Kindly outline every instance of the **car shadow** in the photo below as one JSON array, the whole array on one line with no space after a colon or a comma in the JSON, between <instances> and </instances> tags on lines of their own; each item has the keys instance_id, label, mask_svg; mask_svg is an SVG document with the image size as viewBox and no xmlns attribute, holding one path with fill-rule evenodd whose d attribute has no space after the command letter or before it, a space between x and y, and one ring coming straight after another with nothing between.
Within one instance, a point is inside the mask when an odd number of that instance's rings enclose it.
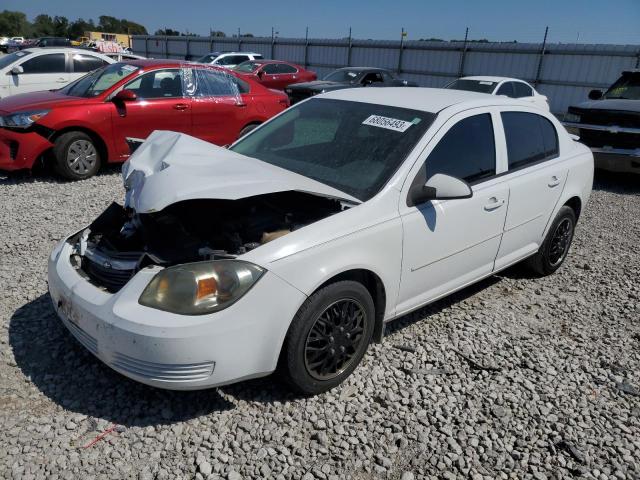
<instances>
[{"instance_id":1,"label":"car shadow","mask_svg":"<svg viewBox=\"0 0 640 480\"><path fill-rule=\"evenodd\" d=\"M387 324L385 330L385 337L400 331L432 315L439 313L455 304L465 300L501 281L501 276L493 275L489 277L423 307L400 317Z\"/></svg>"},{"instance_id":2,"label":"car shadow","mask_svg":"<svg viewBox=\"0 0 640 480\"><path fill-rule=\"evenodd\" d=\"M59 321L53 309L49 295L45 294L17 309L9 321L9 341L16 363L26 378L30 381L49 399L66 410L128 427L135 426L145 427L176 423L208 414L233 409L235 405L223 397L217 389L194 391L171 391L154 388L133 381L110 369L81 346Z\"/></svg>"},{"instance_id":3,"label":"car shadow","mask_svg":"<svg viewBox=\"0 0 640 480\"><path fill-rule=\"evenodd\" d=\"M640 195L640 174L617 173L600 170L596 170L594 176L593 190L605 191L613 193Z\"/></svg>"}]
</instances>

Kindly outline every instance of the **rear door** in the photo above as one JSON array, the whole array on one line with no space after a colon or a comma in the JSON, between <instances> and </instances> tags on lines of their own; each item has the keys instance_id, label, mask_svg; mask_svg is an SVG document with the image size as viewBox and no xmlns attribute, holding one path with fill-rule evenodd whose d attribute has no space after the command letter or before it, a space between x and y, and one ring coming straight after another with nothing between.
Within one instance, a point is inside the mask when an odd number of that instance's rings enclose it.
<instances>
[{"instance_id":1,"label":"rear door","mask_svg":"<svg viewBox=\"0 0 640 480\"><path fill-rule=\"evenodd\" d=\"M43 54L29 55L22 63L15 63L23 68L23 73L9 75L10 79L10 92L12 95L22 93L44 90L58 89L69 83L70 75L69 75L65 53L45 53Z\"/></svg>"},{"instance_id":2,"label":"rear door","mask_svg":"<svg viewBox=\"0 0 640 480\"><path fill-rule=\"evenodd\" d=\"M537 251L541 244L546 226L563 190L568 173L568 168L560 155L556 126L543 116L532 112L505 110L500 113L503 129L503 136L501 140L505 142L508 160L508 171L504 178L509 182L510 197L503 238L496 261L496 269L513 263Z\"/></svg>"},{"instance_id":3,"label":"rear door","mask_svg":"<svg viewBox=\"0 0 640 480\"><path fill-rule=\"evenodd\" d=\"M294 67L285 63L277 64L278 80L275 88L282 89L291 84L296 82L297 78L298 70Z\"/></svg>"},{"instance_id":4,"label":"rear door","mask_svg":"<svg viewBox=\"0 0 640 480\"><path fill-rule=\"evenodd\" d=\"M218 145L230 144L237 139L242 128L246 125L248 114L251 110L252 100L248 84L229 75L213 70L203 68L201 69L192 69L194 82L186 82L193 86L191 92L192 96L193 135L202 139ZM237 96L233 82L236 82L240 92Z\"/></svg>"},{"instance_id":5,"label":"rear door","mask_svg":"<svg viewBox=\"0 0 640 480\"><path fill-rule=\"evenodd\" d=\"M155 130L166 130L192 134L192 125L191 98L183 94L183 78L182 69L160 69L141 74L122 88L136 92L137 100L129 102L113 102L112 119L115 146L120 157L126 157L130 153L126 138L145 139Z\"/></svg>"}]
</instances>

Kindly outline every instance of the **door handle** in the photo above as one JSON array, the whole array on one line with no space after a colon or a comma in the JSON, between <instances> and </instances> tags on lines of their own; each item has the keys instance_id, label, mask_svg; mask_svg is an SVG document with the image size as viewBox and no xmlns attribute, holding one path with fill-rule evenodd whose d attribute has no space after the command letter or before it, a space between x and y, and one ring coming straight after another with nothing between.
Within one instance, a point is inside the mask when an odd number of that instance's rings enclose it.
<instances>
[{"instance_id":1,"label":"door handle","mask_svg":"<svg viewBox=\"0 0 640 480\"><path fill-rule=\"evenodd\" d=\"M558 186L560 183L560 181L556 175L552 176L548 184L548 187L552 188Z\"/></svg>"},{"instance_id":2,"label":"door handle","mask_svg":"<svg viewBox=\"0 0 640 480\"><path fill-rule=\"evenodd\" d=\"M64 78L59 78L55 81L58 83L65 83L68 81Z\"/></svg>"},{"instance_id":3,"label":"door handle","mask_svg":"<svg viewBox=\"0 0 640 480\"><path fill-rule=\"evenodd\" d=\"M492 197L489 199L489 203L484 206L484 210L488 211L492 211L499 208L503 205L505 204L505 200L499 200L495 197Z\"/></svg>"},{"instance_id":4,"label":"door handle","mask_svg":"<svg viewBox=\"0 0 640 480\"><path fill-rule=\"evenodd\" d=\"M185 110L189 108L188 104L184 103L180 103L176 104L172 107L176 110L181 110L179 111Z\"/></svg>"},{"instance_id":5,"label":"door handle","mask_svg":"<svg viewBox=\"0 0 640 480\"><path fill-rule=\"evenodd\" d=\"M247 104L243 102L237 102L236 101L235 106L240 108L247 107Z\"/></svg>"}]
</instances>

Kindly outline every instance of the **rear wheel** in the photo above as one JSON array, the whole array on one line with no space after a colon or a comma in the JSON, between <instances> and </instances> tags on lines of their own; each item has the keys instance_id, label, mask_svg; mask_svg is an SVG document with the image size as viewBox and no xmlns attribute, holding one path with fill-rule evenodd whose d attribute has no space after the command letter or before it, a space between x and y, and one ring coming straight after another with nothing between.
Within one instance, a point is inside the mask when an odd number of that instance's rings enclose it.
<instances>
[{"instance_id":1,"label":"rear wheel","mask_svg":"<svg viewBox=\"0 0 640 480\"><path fill-rule=\"evenodd\" d=\"M536 254L528 259L527 264L537 274L544 276L555 272L564 262L568 253L573 238L576 221L576 215L573 209L567 206L563 206L559 211L550 228L540 248Z\"/></svg>"},{"instance_id":2,"label":"rear wheel","mask_svg":"<svg viewBox=\"0 0 640 480\"><path fill-rule=\"evenodd\" d=\"M55 168L58 174L65 178L72 180L80 180L88 178L96 174L99 169L101 160L99 151L93 139L84 132L72 131L64 134L57 138L54 145L53 151L55 159Z\"/></svg>"},{"instance_id":3,"label":"rear wheel","mask_svg":"<svg viewBox=\"0 0 640 480\"><path fill-rule=\"evenodd\" d=\"M256 123L257 124L251 124L246 126L241 130L238 138L240 138L244 136L260 125Z\"/></svg>"},{"instance_id":4,"label":"rear wheel","mask_svg":"<svg viewBox=\"0 0 640 480\"><path fill-rule=\"evenodd\" d=\"M307 299L295 316L286 337L281 356L280 369L285 378L294 389L305 394L317 394L328 390L338 385L353 372L363 357L372 338L375 314L374 304L370 294L362 284L352 281L340 281L322 288Z\"/></svg>"}]
</instances>

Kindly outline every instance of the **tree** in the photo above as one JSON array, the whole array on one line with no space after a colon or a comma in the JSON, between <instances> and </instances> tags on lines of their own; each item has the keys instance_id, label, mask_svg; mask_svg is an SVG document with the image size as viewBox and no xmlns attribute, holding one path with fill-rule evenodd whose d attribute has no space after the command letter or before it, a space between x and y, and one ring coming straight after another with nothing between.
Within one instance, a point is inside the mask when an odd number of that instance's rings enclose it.
<instances>
[{"instance_id":1,"label":"tree","mask_svg":"<svg viewBox=\"0 0 640 480\"><path fill-rule=\"evenodd\" d=\"M170 28L165 28L167 29L162 29L156 30L155 35L162 36L180 36L180 32L176 30L174 30Z\"/></svg>"},{"instance_id":2,"label":"tree","mask_svg":"<svg viewBox=\"0 0 640 480\"><path fill-rule=\"evenodd\" d=\"M68 37L69 22L67 18L63 16L55 16L53 20L54 35L60 37Z\"/></svg>"},{"instance_id":3,"label":"tree","mask_svg":"<svg viewBox=\"0 0 640 480\"><path fill-rule=\"evenodd\" d=\"M33 22L32 27L32 35L36 37L49 36L54 35L55 28L54 27L54 22L51 16L45 14L41 14L36 16Z\"/></svg>"},{"instance_id":4,"label":"tree","mask_svg":"<svg viewBox=\"0 0 640 480\"><path fill-rule=\"evenodd\" d=\"M15 11L3 10L5 11L0 12L0 31L3 35L10 36L29 36L31 32L31 26L24 13Z\"/></svg>"},{"instance_id":5,"label":"tree","mask_svg":"<svg viewBox=\"0 0 640 480\"><path fill-rule=\"evenodd\" d=\"M80 18L70 23L68 30L68 36L72 39L76 39L85 35L85 32L91 31L95 31L96 27L92 19L89 19L89 21Z\"/></svg>"}]
</instances>

